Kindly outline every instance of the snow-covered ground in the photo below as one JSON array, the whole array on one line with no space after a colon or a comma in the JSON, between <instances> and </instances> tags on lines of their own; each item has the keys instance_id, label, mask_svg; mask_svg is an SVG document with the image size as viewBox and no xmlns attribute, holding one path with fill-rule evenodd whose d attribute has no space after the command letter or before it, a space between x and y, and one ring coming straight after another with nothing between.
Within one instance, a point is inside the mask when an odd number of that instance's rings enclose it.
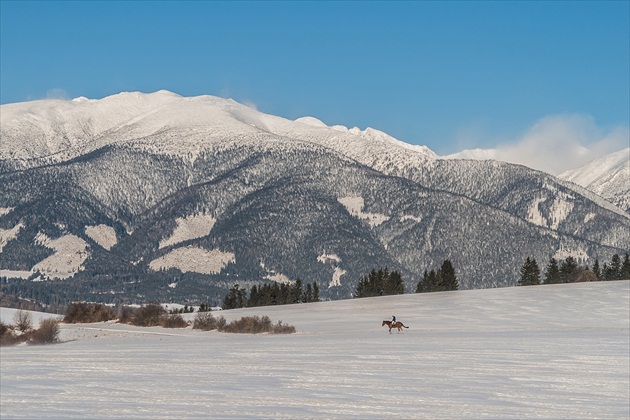
<instances>
[{"instance_id":1,"label":"snow-covered ground","mask_svg":"<svg viewBox=\"0 0 630 420\"><path fill-rule=\"evenodd\" d=\"M295 326L299 332L291 335L247 335L137 327L113 324L62 325L62 344L47 346L21 346L1 349L0 418L82 418L180 418L271 418L384 419L388 418L441 419L515 419L534 418L557 419L627 419L630 415L630 281L432 293L215 312L230 321L245 315L262 314ZM380 322L394 314L410 328L390 335ZM13 310L2 309L2 321L12 322Z\"/></svg>"}]
</instances>

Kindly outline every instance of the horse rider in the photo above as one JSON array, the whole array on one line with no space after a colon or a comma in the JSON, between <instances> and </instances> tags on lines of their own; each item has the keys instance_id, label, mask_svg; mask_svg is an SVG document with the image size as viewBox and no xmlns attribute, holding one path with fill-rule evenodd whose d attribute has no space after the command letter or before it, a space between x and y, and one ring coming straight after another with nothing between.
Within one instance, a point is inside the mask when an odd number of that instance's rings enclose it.
<instances>
[{"instance_id":1,"label":"horse rider","mask_svg":"<svg viewBox=\"0 0 630 420\"><path fill-rule=\"evenodd\" d=\"M392 324L393 326L396 322L396 316L394 315L392 315Z\"/></svg>"}]
</instances>

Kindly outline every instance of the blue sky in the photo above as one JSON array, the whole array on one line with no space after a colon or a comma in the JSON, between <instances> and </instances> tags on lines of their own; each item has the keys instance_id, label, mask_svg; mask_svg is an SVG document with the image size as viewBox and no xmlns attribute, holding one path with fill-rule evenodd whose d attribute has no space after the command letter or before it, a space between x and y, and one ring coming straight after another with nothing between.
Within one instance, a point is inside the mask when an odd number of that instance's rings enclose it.
<instances>
[{"instance_id":1,"label":"blue sky","mask_svg":"<svg viewBox=\"0 0 630 420\"><path fill-rule=\"evenodd\" d=\"M581 140L586 148L604 142L623 144L630 124L630 15L629 1L488 2L133 2L34 2L1 0L0 99L2 104L59 96L99 98L123 91L152 92L163 88L185 96L212 94L254 104L259 110L292 119L309 114L329 124L377 128L411 144L425 144L441 155L472 147L490 148L521 142L544 121L575 122L591 134Z\"/></svg>"}]
</instances>

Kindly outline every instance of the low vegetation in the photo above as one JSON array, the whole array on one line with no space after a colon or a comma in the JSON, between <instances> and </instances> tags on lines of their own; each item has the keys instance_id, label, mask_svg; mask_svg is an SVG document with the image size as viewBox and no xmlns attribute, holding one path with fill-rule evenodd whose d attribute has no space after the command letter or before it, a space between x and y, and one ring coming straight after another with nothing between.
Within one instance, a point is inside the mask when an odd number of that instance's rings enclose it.
<instances>
[{"instance_id":1,"label":"low vegetation","mask_svg":"<svg viewBox=\"0 0 630 420\"><path fill-rule=\"evenodd\" d=\"M143 327L160 326L166 328L185 328L190 325L179 312L175 313L168 313L160 304L152 303L138 308L126 307L120 307L115 310L104 305L99 304L73 303L68 309L63 321L67 323L102 322L117 319L119 323L124 323ZM268 316L261 317L255 316L242 318L228 324L224 317L215 318L211 312L206 310L197 313L192 323L192 328L207 331L217 330L221 332L254 334L261 333L284 334L295 332L295 327L280 322L273 324Z\"/></svg>"},{"instance_id":2,"label":"low vegetation","mask_svg":"<svg viewBox=\"0 0 630 420\"><path fill-rule=\"evenodd\" d=\"M89 304L82 302L78 302L69 304L62 322L67 323L86 323L103 322L115 319L114 312L111 307L101 304Z\"/></svg>"},{"instance_id":3,"label":"low vegetation","mask_svg":"<svg viewBox=\"0 0 630 420\"><path fill-rule=\"evenodd\" d=\"M211 313L205 313L198 313L193 323L193 329L200 329L205 331L216 330L228 333L238 333L257 334L261 333L280 334L286 334L295 333L295 327L285 324L280 321L275 325L268 316L251 316L243 317L228 324L224 317L214 318Z\"/></svg>"},{"instance_id":4,"label":"low vegetation","mask_svg":"<svg viewBox=\"0 0 630 420\"><path fill-rule=\"evenodd\" d=\"M218 329L218 320L209 312L198 312L194 319L192 326L193 329L199 329L205 331L209 331ZM224 320L223 316L219 318Z\"/></svg>"},{"instance_id":5,"label":"low vegetation","mask_svg":"<svg viewBox=\"0 0 630 420\"><path fill-rule=\"evenodd\" d=\"M5 346L14 345L22 343L35 344L49 344L58 342L58 338L60 330L57 320L52 318L41 321L39 327L36 329L33 328L32 316L30 312L20 310L16 312L13 325L6 324L0 320L0 346Z\"/></svg>"}]
</instances>

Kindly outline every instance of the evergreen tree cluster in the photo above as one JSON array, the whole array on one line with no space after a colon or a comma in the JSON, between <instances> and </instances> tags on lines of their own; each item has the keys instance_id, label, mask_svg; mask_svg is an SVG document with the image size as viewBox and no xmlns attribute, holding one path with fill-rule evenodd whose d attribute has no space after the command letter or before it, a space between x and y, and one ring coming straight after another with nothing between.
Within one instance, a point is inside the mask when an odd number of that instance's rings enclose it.
<instances>
[{"instance_id":1,"label":"evergreen tree cluster","mask_svg":"<svg viewBox=\"0 0 630 420\"><path fill-rule=\"evenodd\" d=\"M401 275L398 271L389 272L388 267L378 269L378 271L373 269L370 274L361 278L357 286L354 297L359 298L381 296L387 295L404 294L404 284Z\"/></svg>"},{"instance_id":2,"label":"evergreen tree cluster","mask_svg":"<svg viewBox=\"0 0 630 420\"><path fill-rule=\"evenodd\" d=\"M603 268L601 267L598 259L596 259L591 270L588 266L580 266L575 258L571 256L559 261L552 257L544 270L544 284L553 284L596 281L604 281L630 279L630 256L626 253L623 262L618 254L613 255L610 263L605 263ZM541 284L540 270L534 258L528 257L520 270L520 278L517 284L524 286Z\"/></svg>"},{"instance_id":3,"label":"evergreen tree cluster","mask_svg":"<svg viewBox=\"0 0 630 420\"><path fill-rule=\"evenodd\" d=\"M540 269L535 259L527 257L527 258L520 270L520 278L518 282L518 286L523 286L540 285Z\"/></svg>"},{"instance_id":4,"label":"evergreen tree cluster","mask_svg":"<svg viewBox=\"0 0 630 420\"><path fill-rule=\"evenodd\" d=\"M443 261L441 268L436 271L432 269L430 272L424 271L423 278L417 285L416 289L416 293L438 292L443 291L451 291L458 290L459 286L455 271L450 260L447 259Z\"/></svg>"},{"instance_id":5,"label":"evergreen tree cluster","mask_svg":"<svg viewBox=\"0 0 630 420\"><path fill-rule=\"evenodd\" d=\"M169 314L177 314L192 313L194 312L194 308L195 307L186 305L182 308L169 310ZM201 309L198 311L202 312Z\"/></svg>"},{"instance_id":6,"label":"evergreen tree cluster","mask_svg":"<svg viewBox=\"0 0 630 420\"><path fill-rule=\"evenodd\" d=\"M319 288L316 282L308 283L305 288L299 279L293 285L276 283L257 286L252 286L247 297L247 290L236 284L232 287L224 298L222 308L225 309L233 309L245 307L251 307L281 305L287 304L319 302Z\"/></svg>"}]
</instances>

